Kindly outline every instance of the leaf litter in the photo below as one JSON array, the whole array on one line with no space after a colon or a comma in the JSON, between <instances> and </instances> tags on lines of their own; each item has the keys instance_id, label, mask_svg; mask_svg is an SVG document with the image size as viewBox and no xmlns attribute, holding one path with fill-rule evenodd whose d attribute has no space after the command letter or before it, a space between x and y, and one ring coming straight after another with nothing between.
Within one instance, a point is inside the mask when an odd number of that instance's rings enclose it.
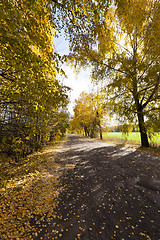
<instances>
[{"instance_id":1,"label":"leaf litter","mask_svg":"<svg viewBox=\"0 0 160 240\"><path fill-rule=\"evenodd\" d=\"M37 235L35 227L31 225L31 219L39 215L39 220L43 221L44 218L49 221L50 217L55 217L55 213L54 211L58 203L58 197L60 189L58 185L61 172L57 170L62 166L54 162L54 160L56 153L55 149L53 145L48 145L40 152L31 155L22 160L18 163L8 163L6 156L2 156L1 160L0 169L1 182L0 189L0 230L2 239L27 239L25 240L32 239ZM73 166L66 166L69 168L73 168Z\"/></svg>"}]
</instances>

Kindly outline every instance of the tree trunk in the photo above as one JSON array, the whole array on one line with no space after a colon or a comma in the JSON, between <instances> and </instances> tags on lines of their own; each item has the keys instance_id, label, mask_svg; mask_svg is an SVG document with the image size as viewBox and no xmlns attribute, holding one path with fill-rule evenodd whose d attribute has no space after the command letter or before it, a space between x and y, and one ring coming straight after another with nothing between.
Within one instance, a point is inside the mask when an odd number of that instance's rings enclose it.
<instances>
[{"instance_id":1,"label":"tree trunk","mask_svg":"<svg viewBox=\"0 0 160 240\"><path fill-rule=\"evenodd\" d=\"M99 125L99 130L100 138L102 141L102 128L100 123Z\"/></svg>"},{"instance_id":2,"label":"tree trunk","mask_svg":"<svg viewBox=\"0 0 160 240\"><path fill-rule=\"evenodd\" d=\"M86 137L87 135L87 127L84 127L85 135Z\"/></svg>"},{"instance_id":3,"label":"tree trunk","mask_svg":"<svg viewBox=\"0 0 160 240\"><path fill-rule=\"evenodd\" d=\"M95 120L92 124L90 132L90 137L93 138L95 137L95 129L96 125Z\"/></svg>"},{"instance_id":4,"label":"tree trunk","mask_svg":"<svg viewBox=\"0 0 160 240\"><path fill-rule=\"evenodd\" d=\"M137 84L138 84L137 65L137 53L138 39L137 26L135 26L135 38L133 46L133 74L132 78L133 84L133 94L137 111L138 119L139 128L141 137L141 146L145 147L149 147L149 145L148 138L144 121L144 117L142 105L140 104L139 97L138 89Z\"/></svg>"},{"instance_id":5,"label":"tree trunk","mask_svg":"<svg viewBox=\"0 0 160 240\"><path fill-rule=\"evenodd\" d=\"M96 113L97 117L97 120L99 128L100 139L102 140L102 130L100 118L98 110Z\"/></svg>"},{"instance_id":6,"label":"tree trunk","mask_svg":"<svg viewBox=\"0 0 160 240\"><path fill-rule=\"evenodd\" d=\"M139 127L141 138L141 146L144 147L149 147L149 143L147 134L145 125L144 120L143 112L138 112L138 119Z\"/></svg>"}]
</instances>

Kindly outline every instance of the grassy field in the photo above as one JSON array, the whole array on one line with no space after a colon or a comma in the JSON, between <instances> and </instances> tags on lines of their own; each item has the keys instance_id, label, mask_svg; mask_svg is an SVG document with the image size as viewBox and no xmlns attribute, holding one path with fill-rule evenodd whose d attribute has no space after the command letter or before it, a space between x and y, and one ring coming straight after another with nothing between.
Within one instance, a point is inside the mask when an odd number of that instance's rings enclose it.
<instances>
[{"instance_id":1,"label":"grassy field","mask_svg":"<svg viewBox=\"0 0 160 240\"><path fill-rule=\"evenodd\" d=\"M139 142L141 141L140 137L140 133L138 132L133 132L128 135L128 136L125 136L121 133L123 132L107 132L103 133L103 135L104 139L105 137L107 138L111 138L124 139L125 141L126 137L127 137L127 140L131 140L134 141ZM152 139L151 143L154 143L160 145L160 133L158 134Z\"/></svg>"}]
</instances>

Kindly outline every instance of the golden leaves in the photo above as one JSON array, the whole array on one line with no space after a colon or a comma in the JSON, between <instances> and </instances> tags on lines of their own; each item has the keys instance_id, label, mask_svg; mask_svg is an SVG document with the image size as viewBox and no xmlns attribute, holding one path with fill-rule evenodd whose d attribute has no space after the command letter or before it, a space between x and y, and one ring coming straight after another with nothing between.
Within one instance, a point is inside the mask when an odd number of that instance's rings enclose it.
<instances>
[{"instance_id":1,"label":"golden leaves","mask_svg":"<svg viewBox=\"0 0 160 240\"><path fill-rule=\"evenodd\" d=\"M36 221L43 221L44 218L49 220L51 216L54 218L54 209L58 202L57 198L59 193L58 194L57 188L58 182L57 178L59 177L58 173L55 171L58 166L54 161L53 155L54 153L52 146L46 148L44 152L36 154L25 160L23 165L10 167L10 165L6 165L3 171L5 170L4 174L8 173L8 179L5 184L0 190L1 210L1 222L0 226L1 236L4 239L32 239L33 235L37 235L36 229L30 225L30 220L33 216L36 220L36 216L40 216L40 219ZM9 175L14 176L9 180ZM52 174L48 170L52 168Z\"/></svg>"},{"instance_id":2,"label":"golden leaves","mask_svg":"<svg viewBox=\"0 0 160 240\"><path fill-rule=\"evenodd\" d=\"M74 169L75 168L75 164L66 164L66 168L69 169Z\"/></svg>"},{"instance_id":3,"label":"golden leaves","mask_svg":"<svg viewBox=\"0 0 160 240\"><path fill-rule=\"evenodd\" d=\"M27 0L19 1L16 5L14 0L8 1L2 0L3 8L0 9L0 16L2 12L2 37L0 38L0 42L2 47L0 64L3 74L0 72L1 84L1 105L2 111L7 111L5 116L1 114L2 118L2 121L8 130L7 131L2 127L3 134L7 139L6 144L2 143L3 150L7 152L12 152L16 155L24 156L35 149L38 145L40 146L42 142L42 134L43 136L44 142L50 129L49 123L56 114L52 112L62 106L68 104L67 93L67 88L61 86L56 77L59 70L57 66L60 60L60 56L54 52L53 45L53 38L56 33L56 29L52 24L53 22L50 17L50 12L51 10L46 1L41 0L32 2ZM9 140L9 135L13 136L11 140ZM34 138L39 135L39 140Z\"/></svg>"},{"instance_id":4,"label":"golden leaves","mask_svg":"<svg viewBox=\"0 0 160 240\"><path fill-rule=\"evenodd\" d=\"M147 237L148 240L152 240L151 239L147 234L140 232L139 235L142 236Z\"/></svg>"},{"instance_id":5,"label":"golden leaves","mask_svg":"<svg viewBox=\"0 0 160 240\"><path fill-rule=\"evenodd\" d=\"M71 129L72 129L79 132L82 131L84 131L86 136L89 135L93 137L94 137L95 133L95 130L96 126L100 126L101 122L101 120L103 117L104 111L102 107L102 103L103 97L98 94L91 94L93 93L87 94L86 92L82 92L80 95L79 99L75 100L74 112L74 116L72 121L71 122Z\"/></svg>"}]
</instances>

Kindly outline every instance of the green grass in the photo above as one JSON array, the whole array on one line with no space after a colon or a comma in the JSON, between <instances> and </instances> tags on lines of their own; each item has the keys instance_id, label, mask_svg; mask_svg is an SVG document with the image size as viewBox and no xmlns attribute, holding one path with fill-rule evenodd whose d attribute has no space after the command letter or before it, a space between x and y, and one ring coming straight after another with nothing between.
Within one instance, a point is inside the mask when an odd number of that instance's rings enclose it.
<instances>
[{"instance_id":1,"label":"green grass","mask_svg":"<svg viewBox=\"0 0 160 240\"><path fill-rule=\"evenodd\" d=\"M103 135L103 137L115 138L120 139L125 139L134 141L139 142L141 141L140 137L140 133L138 132L133 132L126 136L123 135L122 132L104 132ZM153 138L151 142L158 144L160 144L160 133L158 134Z\"/></svg>"}]
</instances>

